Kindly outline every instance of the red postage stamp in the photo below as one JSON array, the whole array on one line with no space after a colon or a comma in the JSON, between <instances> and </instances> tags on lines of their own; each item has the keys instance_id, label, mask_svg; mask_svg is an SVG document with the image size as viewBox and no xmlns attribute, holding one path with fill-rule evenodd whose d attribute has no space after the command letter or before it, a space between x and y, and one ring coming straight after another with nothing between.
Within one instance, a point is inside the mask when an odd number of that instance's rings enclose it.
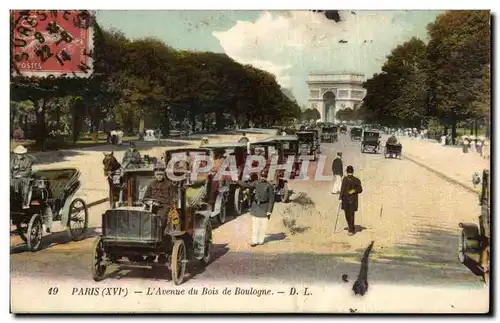
<instances>
[{"instance_id":1,"label":"red postage stamp","mask_svg":"<svg viewBox=\"0 0 500 323\"><path fill-rule=\"evenodd\" d=\"M14 10L10 12L13 20L11 37L12 57L14 64L14 75L45 77L49 76L88 77L93 73L93 51L92 12L87 10Z\"/></svg>"}]
</instances>

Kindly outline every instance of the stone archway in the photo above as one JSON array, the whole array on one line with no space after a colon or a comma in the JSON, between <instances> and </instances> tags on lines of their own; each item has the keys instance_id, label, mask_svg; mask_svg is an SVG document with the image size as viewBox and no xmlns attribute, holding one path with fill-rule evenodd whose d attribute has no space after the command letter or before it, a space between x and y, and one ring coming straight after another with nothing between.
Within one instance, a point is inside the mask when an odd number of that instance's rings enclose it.
<instances>
[{"instance_id":1,"label":"stone archway","mask_svg":"<svg viewBox=\"0 0 500 323\"><path fill-rule=\"evenodd\" d=\"M328 91L324 93L323 98L323 121L327 122L331 122L335 120L335 104L336 98L335 94L331 91Z\"/></svg>"}]
</instances>

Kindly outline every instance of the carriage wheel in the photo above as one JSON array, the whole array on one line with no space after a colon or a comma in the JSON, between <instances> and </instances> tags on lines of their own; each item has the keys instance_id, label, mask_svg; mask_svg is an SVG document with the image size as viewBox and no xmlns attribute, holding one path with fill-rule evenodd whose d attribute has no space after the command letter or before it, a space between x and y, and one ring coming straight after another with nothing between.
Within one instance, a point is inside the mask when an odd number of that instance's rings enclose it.
<instances>
[{"instance_id":1,"label":"carriage wheel","mask_svg":"<svg viewBox=\"0 0 500 323\"><path fill-rule=\"evenodd\" d=\"M483 277L484 281L488 286L490 282L490 248L488 245L483 251L481 255L481 267L483 268L484 272Z\"/></svg>"},{"instance_id":2,"label":"carriage wheel","mask_svg":"<svg viewBox=\"0 0 500 323\"><path fill-rule=\"evenodd\" d=\"M26 243L27 241L27 236L26 238L27 232L27 227L23 227L23 223L19 223L21 224L16 224L16 230L21 239Z\"/></svg>"},{"instance_id":3,"label":"carriage wheel","mask_svg":"<svg viewBox=\"0 0 500 323\"><path fill-rule=\"evenodd\" d=\"M463 264L465 263L466 257L465 250L466 252L466 244L467 238L466 238L464 230L462 230L459 238L458 253L458 260Z\"/></svg>"},{"instance_id":4,"label":"carriage wheel","mask_svg":"<svg viewBox=\"0 0 500 323\"><path fill-rule=\"evenodd\" d=\"M284 184L283 191L283 195L282 200L284 203L288 203L289 201L290 195L290 191L288 187L288 183L286 181Z\"/></svg>"},{"instance_id":5,"label":"carriage wheel","mask_svg":"<svg viewBox=\"0 0 500 323\"><path fill-rule=\"evenodd\" d=\"M177 239L174 243L171 260L171 275L175 285L179 285L183 282L186 266L186 248L183 239Z\"/></svg>"},{"instance_id":6,"label":"carriage wheel","mask_svg":"<svg viewBox=\"0 0 500 323\"><path fill-rule=\"evenodd\" d=\"M80 240L84 235L87 228L88 222L88 209L86 203L80 198L75 198L71 203L69 210L69 214L68 218L67 229L70 235L74 241Z\"/></svg>"},{"instance_id":7,"label":"carriage wheel","mask_svg":"<svg viewBox=\"0 0 500 323\"><path fill-rule=\"evenodd\" d=\"M104 264L105 258L105 253L101 235L95 241L93 245L93 251L91 267L91 273L94 281L101 281L104 277L106 269L106 265Z\"/></svg>"},{"instance_id":8,"label":"carriage wheel","mask_svg":"<svg viewBox=\"0 0 500 323\"><path fill-rule=\"evenodd\" d=\"M212 251L212 227L210 221L207 221L207 224L205 230L204 252L203 258L201 260L202 265L206 266L207 265L211 262L213 258Z\"/></svg>"},{"instance_id":9,"label":"carriage wheel","mask_svg":"<svg viewBox=\"0 0 500 323\"><path fill-rule=\"evenodd\" d=\"M43 232L43 226L41 216L38 214L34 214L31 218L27 230L27 243L28 249L32 252L39 250L41 244Z\"/></svg>"},{"instance_id":10,"label":"carriage wheel","mask_svg":"<svg viewBox=\"0 0 500 323\"><path fill-rule=\"evenodd\" d=\"M217 216L218 221L220 224L224 224L226 221L226 215L227 211L225 198L224 196L222 197L221 206L219 212L219 213Z\"/></svg>"},{"instance_id":11,"label":"carriage wheel","mask_svg":"<svg viewBox=\"0 0 500 323\"><path fill-rule=\"evenodd\" d=\"M234 192L234 207L235 215L237 216L241 215L243 207L243 200L242 191L240 187L237 187Z\"/></svg>"}]
</instances>

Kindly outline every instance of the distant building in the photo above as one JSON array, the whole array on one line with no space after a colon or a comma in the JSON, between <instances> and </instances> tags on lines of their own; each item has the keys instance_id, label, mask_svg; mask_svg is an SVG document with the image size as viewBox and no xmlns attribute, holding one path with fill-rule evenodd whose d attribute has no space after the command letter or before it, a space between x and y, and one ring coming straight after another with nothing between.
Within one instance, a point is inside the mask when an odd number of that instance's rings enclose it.
<instances>
[{"instance_id":1,"label":"distant building","mask_svg":"<svg viewBox=\"0 0 500 323\"><path fill-rule=\"evenodd\" d=\"M313 109L317 109L320 113L322 122L338 122L335 118L337 111L348 108L355 109L359 108L366 94L366 90L362 86L365 80L364 74L345 72L325 72L321 73L309 73L307 82L309 90L308 99L308 108Z\"/></svg>"}]
</instances>

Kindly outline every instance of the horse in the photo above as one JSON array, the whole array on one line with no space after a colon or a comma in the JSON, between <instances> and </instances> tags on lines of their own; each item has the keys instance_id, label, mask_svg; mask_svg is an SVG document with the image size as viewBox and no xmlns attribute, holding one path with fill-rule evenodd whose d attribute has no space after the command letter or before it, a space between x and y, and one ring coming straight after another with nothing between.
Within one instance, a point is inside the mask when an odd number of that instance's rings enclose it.
<instances>
[{"instance_id":1,"label":"horse","mask_svg":"<svg viewBox=\"0 0 500 323\"><path fill-rule=\"evenodd\" d=\"M120 186L122 185L121 180L118 184L113 181L114 174L115 176L121 169L121 165L115 157L112 151L111 153L103 153L104 155L103 163L104 167L103 170L104 174L107 178L108 183L109 187L109 198L110 206L113 207L115 202L119 200Z\"/></svg>"}]
</instances>

